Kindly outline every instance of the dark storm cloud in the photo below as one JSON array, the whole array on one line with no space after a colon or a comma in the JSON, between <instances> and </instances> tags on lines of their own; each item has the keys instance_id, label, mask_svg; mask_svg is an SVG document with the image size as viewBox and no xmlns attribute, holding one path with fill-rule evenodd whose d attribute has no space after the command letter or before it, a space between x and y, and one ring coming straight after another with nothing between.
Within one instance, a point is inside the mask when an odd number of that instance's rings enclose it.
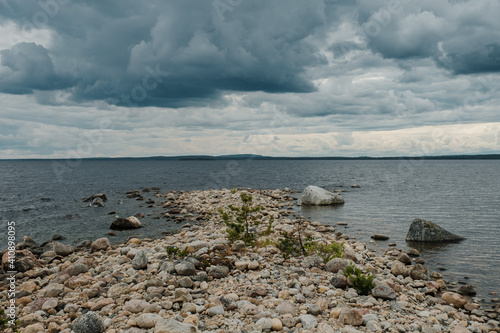
<instances>
[{"instance_id":1,"label":"dark storm cloud","mask_svg":"<svg viewBox=\"0 0 500 333\"><path fill-rule=\"evenodd\" d=\"M10 49L1 51L0 92L15 94L29 94L36 90L57 92L62 90L71 101L79 103L98 100L122 106L223 106L222 92L309 93L318 90L313 80L345 74L348 68L371 68L379 62L373 55L396 61L394 66L411 73L402 77L400 83L418 83L417 76L411 74L413 59L432 59L431 66L437 66L453 75L500 72L500 25L497 20L500 4L491 0L476 2L435 0L410 1L406 0L290 0L286 1L246 0L212 0L154 1L144 2L128 0L87 1L67 0L0 0L0 19L15 22L25 35L29 36L36 28L50 29L53 37L51 43L43 46L36 43L18 43ZM338 31L344 22L354 23L358 39L331 39L330 34ZM328 106L305 112L319 115L356 110L356 102L347 100L344 104L354 106L344 109ZM330 51L336 59L347 58L337 66L327 62L324 50ZM46 92L39 102L57 104L57 99ZM347 56L353 51L362 51L361 58L351 62Z\"/></svg>"},{"instance_id":2,"label":"dark storm cloud","mask_svg":"<svg viewBox=\"0 0 500 333\"><path fill-rule=\"evenodd\" d=\"M497 18L500 13L500 3L496 1L480 1L476 2L462 1L424 1L414 2L406 0L375 1L359 0L360 5L356 17L361 33L365 38L370 49L386 58L404 60L414 58L432 58L437 65L444 68L454 74L470 74L500 71L500 23Z\"/></svg>"},{"instance_id":3,"label":"dark storm cloud","mask_svg":"<svg viewBox=\"0 0 500 333\"><path fill-rule=\"evenodd\" d=\"M19 65L22 74L37 62L45 72L52 72L55 65L61 75L78 79L68 90L74 101L103 100L120 105L136 105L181 106L194 103L204 98L216 98L221 90L246 91L263 91L273 93L314 91L314 86L304 75L306 68L326 63L315 46L306 39L324 24L324 5L322 1L288 1L285 6L279 1L244 1L223 11L214 6L217 2L202 0L170 1L152 1L145 5L136 1L114 1L94 2L50 0L42 3L49 9L43 10L36 1L0 1L0 16L14 21L27 33L37 25L53 30L57 36L44 60L52 58L54 65L48 61L41 63L36 51L25 55L25 66ZM22 80L4 79L0 90L9 93L13 85L18 93L28 93L35 89L53 90L62 88L53 83L54 72L32 77L33 83L27 77ZM2 63L8 63L9 55L22 46L17 45L2 53Z\"/></svg>"},{"instance_id":4,"label":"dark storm cloud","mask_svg":"<svg viewBox=\"0 0 500 333\"><path fill-rule=\"evenodd\" d=\"M47 50L42 46L32 43L23 42L15 45L9 50L4 50L0 51L0 55L1 59L0 64L9 69L0 79L0 91L16 94L24 94L33 92L34 89L41 90L51 90L67 88L70 84L70 79L58 76L55 71L53 63Z\"/></svg>"}]
</instances>

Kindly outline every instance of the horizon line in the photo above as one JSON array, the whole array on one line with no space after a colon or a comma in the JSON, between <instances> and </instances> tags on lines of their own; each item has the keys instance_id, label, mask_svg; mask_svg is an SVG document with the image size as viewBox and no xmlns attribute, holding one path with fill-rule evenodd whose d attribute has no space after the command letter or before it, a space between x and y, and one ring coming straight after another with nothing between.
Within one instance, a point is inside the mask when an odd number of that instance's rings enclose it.
<instances>
[{"instance_id":1,"label":"horizon line","mask_svg":"<svg viewBox=\"0 0 500 333\"><path fill-rule=\"evenodd\" d=\"M376 160L385 159L500 159L500 153L494 153L492 154L464 154L442 155L420 155L410 156L406 155L386 156L272 156L253 154L237 154L215 155L205 155L201 154L197 155L177 155L169 156L161 155L132 157L130 156L100 157L63 158L56 157L52 158L0 158L0 161L50 161L73 160L96 160L141 159L154 159L177 160L224 160L237 159L241 160L248 159L287 159L291 160L296 159L301 159L305 160L309 159L313 160L330 159L347 160L372 159Z\"/></svg>"}]
</instances>

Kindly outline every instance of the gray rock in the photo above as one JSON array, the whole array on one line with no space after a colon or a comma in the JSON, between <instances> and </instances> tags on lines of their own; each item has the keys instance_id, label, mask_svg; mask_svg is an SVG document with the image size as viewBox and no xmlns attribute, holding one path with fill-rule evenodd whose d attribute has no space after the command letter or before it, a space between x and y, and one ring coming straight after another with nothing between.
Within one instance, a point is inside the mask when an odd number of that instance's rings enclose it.
<instances>
[{"instance_id":1,"label":"gray rock","mask_svg":"<svg viewBox=\"0 0 500 333\"><path fill-rule=\"evenodd\" d=\"M16 250L21 250L29 248L37 248L38 246L38 245L32 238L28 236L24 236L22 241L17 244L16 246Z\"/></svg>"},{"instance_id":2,"label":"gray rock","mask_svg":"<svg viewBox=\"0 0 500 333\"><path fill-rule=\"evenodd\" d=\"M229 268L226 266L210 266L209 270L208 271L208 275L213 277L216 278L221 278L226 277L229 273Z\"/></svg>"},{"instance_id":3,"label":"gray rock","mask_svg":"<svg viewBox=\"0 0 500 333\"><path fill-rule=\"evenodd\" d=\"M193 285L192 279L187 276L184 276L178 280L179 285L182 287L187 288L191 288Z\"/></svg>"},{"instance_id":4,"label":"gray rock","mask_svg":"<svg viewBox=\"0 0 500 333\"><path fill-rule=\"evenodd\" d=\"M160 272L164 272L163 271L169 274L171 274L175 272L175 265L170 261L166 261L162 263L160 268Z\"/></svg>"},{"instance_id":5,"label":"gray rock","mask_svg":"<svg viewBox=\"0 0 500 333\"><path fill-rule=\"evenodd\" d=\"M72 253L74 252L74 248L72 246L63 244L59 242L55 241L52 241L48 243L43 247L43 252L53 251L58 255L63 256L67 256Z\"/></svg>"},{"instance_id":6,"label":"gray rock","mask_svg":"<svg viewBox=\"0 0 500 333\"><path fill-rule=\"evenodd\" d=\"M362 316L363 324L364 325L366 325L368 322L373 321L378 322L378 318L376 314L370 313Z\"/></svg>"},{"instance_id":7,"label":"gray rock","mask_svg":"<svg viewBox=\"0 0 500 333\"><path fill-rule=\"evenodd\" d=\"M141 228L143 226L142 225L138 218L134 216L129 216L131 217L123 218L118 218L113 221L110 227L110 229L115 230L124 230Z\"/></svg>"},{"instance_id":8,"label":"gray rock","mask_svg":"<svg viewBox=\"0 0 500 333\"><path fill-rule=\"evenodd\" d=\"M380 325L377 321L371 320L366 323L366 328L367 332L382 332L382 329Z\"/></svg>"},{"instance_id":9,"label":"gray rock","mask_svg":"<svg viewBox=\"0 0 500 333\"><path fill-rule=\"evenodd\" d=\"M323 311L323 310L319 305L315 304L305 304L308 315L309 314L316 316L322 313Z\"/></svg>"},{"instance_id":10,"label":"gray rock","mask_svg":"<svg viewBox=\"0 0 500 333\"><path fill-rule=\"evenodd\" d=\"M302 266L306 268L316 267L320 266L323 262L323 260L320 256L316 255L311 255L313 256L308 256L304 258L302 262Z\"/></svg>"},{"instance_id":11,"label":"gray rock","mask_svg":"<svg viewBox=\"0 0 500 333\"><path fill-rule=\"evenodd\" d=\"M386 285L381 284L374 287L371 292L374 297L384 299L390 300L394 300L396 298L396 294L394 290L388 286Z\"/></svg>"},{"instance_id":12,"label":"gray rock","mask_svg":"<svg viewBox=\"0 0 500 333\"><path fill-rule=\"evenodd\" d=\"M193 299L191 295L187 289L183 288L176 288L174 292L174 298L177 299L181 299L185 302L189 302Z\"/></svg>"},{"instance_id":13,"label":"gray rock","mask_svg":"<svg viewBox=\"0 0 500 333\"><path fill-rule=\"evenodd\" d=\"M160 315L151 313L142 313L136 320L137 326L141 328L147 328L147 329L155 327L156 323L161 320L163 319Z\"/></svg>"},{"instance_id":14,"label":"gray rock","mask_svg":"<svg viewBox=\"0 0 500 333\"><path fill-rule=\"evenodd\" d=\"M401 262L396 260L392 262L391 270L391 274L395 275L393 276L397 276L401 275L404 277L406 277L410 275L410 269L406 267L406 265Z\"/></svg>"},{"instance_id":15,"label":"gray rock","mask_svg":"<svg viewBox=\"0 0 500 333\"><path fill-rule=\"evenodd\" d=\"M52 283L47 286L41 291L41 296L44 297L57 297L63 294L64 292L64 285L60 284Z\"/></svg>"},{"instance_id":16,"label":"gray rock","mask_svg":"<svg viewBox=\"0 0 500 333\"><path fill-rule=\"evenodd\" d=\"M408 232L406 237L406 241L425 242L455 241L465 239L462 237L454 234L448 231L434 223L426 220L420 219L415 219L411 224Z\"/></svg>"},{"instance_id":17,"label":"gray rock","mask_svg":"<svg viewBox=\"0 0 500 333\"><path fill-rule=\"evenodd\" d=\"M134 258L131 263L133 268L137 270L139 270L146 269L148 264L148 259L146 254L144 250L141 250L136 253Z\"/></svg>"},{"instance_id":18,"label":"gray rock","mask_svg":"<svg viewBox=\"0 0 500 333\"><path fill-rule=\"evenodd\" d=\"M110 287L110 288L108 291L108 297L115 299L119 298L122 295L129 294L131 290L130 286L124 283L119 283Z\"/></svg>"},{"instance_id":19,"label":"gray rock","mask_svg":"<svg viewBox=\"0 0 500 333\"><path fill-rule=\"evenodd\" d=\"M390 237L382 234L375 234L371 236L372 239L377 240L388 240L389 238Z\"/></svg>"},{"instance_id":20,"label":"gray rock","mask_svg":"<svg viewBox=\"0 0 500 333\"><path fill-rule=\"evenodd\" d=\"M108 200L107 199L106 195L102 193L97 193L99 194L95 194L83 200L83 202L92 202L96 199L100 199L104 202Z\"/></svg>"},{"instance_id":21,"label":"gray rock","mask_svg":"<svg viewBox=\"0 0 500 333\"><path fill-rule=\"evenodd\" d=\"M193 333L197 332L197 328L194 326L190 324L182 323L178 321L171 319L162 319L164 320L159 320L156 324L154 330L155 333Z\"/></svg>"},{"instance_id":22,"label":"gray rock","mask_svg":"<svg viewBox=\"0 0 500 333\"><path fill-rule=\"evenodd\" d=\"M52 241L61 240L65 240L66 238L65 236L58 234L54 234L56 235L53 235L51 239Z\"/></svg>"},{"instance_id":23,"label":"gray rock","mask_svg":"<svg viewBox=\"0 0 500 333\"><path fill-rule=\"evenodd\" d=\"M196 273L196 269L194 264L190 262L186 261L184 261L175 265L175 270L179 275L188 276L195 275Z\"/></svg>"},{"instance_id":24,"label":"gray rock","mask_svg":"<svg viewBox=\"0 0 500 333\"><path fill-rule=\"evenodd\" d=\"M326 263L325 268L325 270L330 272L335 273L339 272L341 270L346 270L344 269L348 266L348 262L345 260L341 258L334 258L332 259Z\"/></svg>"},{"instance_id":25,"label":"gray rock","mask_svg":"<svg viewBox=\"0 0 500 333\"><path fill-rule=\"evenodd\" d=\"M103 207L105 207L104 201L100 198L98 198L94 199L91 203L90 206Z\"/></svg>"},{"instance_id":26,"label":"gray rock","mask_svg":"<svg viewBox=\"0 0 500 333\"><path fill-rule=\"evenodd\" d=\"M333 279L329 280L333 287L343 289L347 287L347 280L345 276L341 275L337 275L331 278Z\"/></svg>"},{"instance_id":27,"label":"gray rock","mask_svg":"<svg viewBox=\"0 0 500 333\"><path fill-rule=\"evenodd\" d=\"M276 308L276 312L280 314L281 315L287 314L291 314L292 316L296 316L297 314L297 310L295 306L292 303L284 301L279 304L278 305Z\"/></svg>"},{"instance_id":28,"label":"gray rock","mask_svg":"<svg viewBox=\"0 0 500 333\"><path fill-rule=\"evenodd\" d=\"M241 240L238 240L234 242L233 246L233 250L236 251L240 251L245 249L246 247L245 242Z\"/></svg>"},{"instance_id":29,"label":"gray rock","mask_svg":"<svg viewBox=\"0 0 500 333\"><path fill-rule=\"evenodd\" d=\"M220 297L220 301L223 306L225 310L233 310L237 308L238 308L238 306L236 302L231 298L224 295Z\"/></svg>"},{"instance_id":30,"label":"gray rock","mask_svg":"<svg viewBox=\"0 0 500 333\"><path fill-rule=\"evenodd\" d=\"M458 292L459 293L462 295L469 296L475 296L476 294L476 292L473 286L471 285L463 285L459 287Z\"/></svg>"},{"instance_id":31,"label":"gray rock","mask_svg":"<svg viewBox=\"0 0 500 333\"><path fill-rule=\"evenodd\" d=\"M400 253L397 257L396 259L401 262L405 264L406 265L411 265L412 262L411 259L408 254L404 253Z\"/></svg>"},{"instance_id":32,"label":"gray rock","mask_svg":"<svg viewBox=\"0 0 500 333\"><path fill-rule=\"evenodd\" d=\"M309 315L302 315L300 318L302 325L304 329L309 330L314 329L318 324L318 322L315 316Z\"/></svg>"},{"instance_id":33,"label":"gray rock","mask_svg":"<svg viewBox=\"0 0 500 333\"><path fill-rule=\"evenodd\" d=\"M225 311L222 305L218 305L220 306L215 306L210 308L207 310L207 314L210 316L222 315L226 312Z\"/></svg>"},{"instance_id":34,"label":"gray rock","mask_svg":"<svg viewBox=\"0 0 500 333\"><path fill-rule=\"evenodd\" d=\"M73 330L77 333L101 333L105 332L105 328L103 320L99 315L95 312L90 311L76 319L73 324Z\"/></svg>"},{"instance_id":35,"label":"gray rock","mask_svg":"<svg viewBox=\"0 0 500 333\"><path fill-rule=\"evenodd\" d=\"M68 267L62 271L63 274L67 274L70 276L76 276L82 273L84 273L88 271L89 269L86 264L80 263L76 263Z\"/></svg>"},{"instance_id":36,"label":"gray rock","mask_svg":"<svg viewBox=\"0 0 500 333\"><path fill-rule=\"evenodd\" d=\"M269 330L272 328L272 324L271 319L267 318L261 318L256 322L256 326L260 328L262 330Z\"/></svg>"},{"instance_id":37,"label":"gray rock","mask_svg":"<svg viewBox=\"0 0 500 333\"><path fill-rule=\"evenodd\" d=\"M98 251L102 251L106 250L111 247L110 243L108 238L103 237L96 240L91 244L91 251L94 252Z\"/></svg>"},{"instance_id":38,"label":"gray rock","mask_svg":"<svg viewBox=\"0 0 500 333\"><path fill-rule=\"evenodd\" d=\"M417 265L413 266L410 274L411 278L415 280L427 280L427 269L421 264L415 264Z\"/></svg>"},{"instance_id":39,"label":"gray rock","mask_svg":"<svg viewBox=\"0 0 500 333\"><path fill-rule=\"evenodd\" d=\"M309 186L303 191L301 201L302 199L302 204L307 205L322 205L343 204L345 202L343 197L337 194L328 191L316 186Z\"/></svg>"}]
</instances>

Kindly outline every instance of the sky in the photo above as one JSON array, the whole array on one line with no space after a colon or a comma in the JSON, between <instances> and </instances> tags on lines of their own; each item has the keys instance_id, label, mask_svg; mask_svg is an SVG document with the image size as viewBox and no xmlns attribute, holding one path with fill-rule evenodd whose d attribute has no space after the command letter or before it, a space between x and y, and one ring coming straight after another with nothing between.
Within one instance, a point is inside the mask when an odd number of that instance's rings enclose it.
<instances>
[{"instance_id":1,"label":"sky","mask_svg":"<svg viewBox=\"0 0 500 333\"><path fill-rule=\"evenodd\" d=\"M0 159L23 158L78 158L93 157L255 154L274 156L407 156L500 153L500 2L496 0L285 0L102 0L0 0Z\"/></svg>"}]
</instances>

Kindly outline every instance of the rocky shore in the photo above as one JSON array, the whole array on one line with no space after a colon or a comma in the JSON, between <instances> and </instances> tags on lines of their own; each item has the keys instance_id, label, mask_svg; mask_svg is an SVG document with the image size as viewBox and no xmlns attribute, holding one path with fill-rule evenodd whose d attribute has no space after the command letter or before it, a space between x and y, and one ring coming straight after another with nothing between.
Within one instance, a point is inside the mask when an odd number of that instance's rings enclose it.
<instances>
[{"instance_id":1,"label":"rocky shore","mask_svg":"<svg viewBox=\"0 0 500 333\"><path fill-rule=\"evenodd\" d=\"M110 332L261 332L271 331L294 332L442 332L464 333L500 332L498 318L500 309L485 309L472 299L451 290L437 272L428 272L415 250L404 252L392 246L382 254L375 254L364 244L328 226L299 217L292 209L297 203L287 191L230 190L210 190L206 191L174 192L157 195L166 214L180 213L192 222L177 233L157 239L130 239L126 244L111 245L107 238L102 238L76 248L56 242L49 243L41 250L26 237L16 248L17 265L15 310L21 332L66 332L87 333ZM239 206L241 191L253 196L253 204L263 206L255 215L261 223L254 231L262 234L254 246L247 246L242 241L230 242L219 209L227 210L230 205ZM285 258L275 242L285 233L293 233L299 227L305 237L321 243L344 243L343 257L326 261L318 255ZM374 287L368 295L360 295L353 287L353 282L342 273L352 263L363 272L374 274ZM5 252L1 260L4 271L0 293L1 307L8 308L7 256Z\"/></svg>"}]
</instances>

